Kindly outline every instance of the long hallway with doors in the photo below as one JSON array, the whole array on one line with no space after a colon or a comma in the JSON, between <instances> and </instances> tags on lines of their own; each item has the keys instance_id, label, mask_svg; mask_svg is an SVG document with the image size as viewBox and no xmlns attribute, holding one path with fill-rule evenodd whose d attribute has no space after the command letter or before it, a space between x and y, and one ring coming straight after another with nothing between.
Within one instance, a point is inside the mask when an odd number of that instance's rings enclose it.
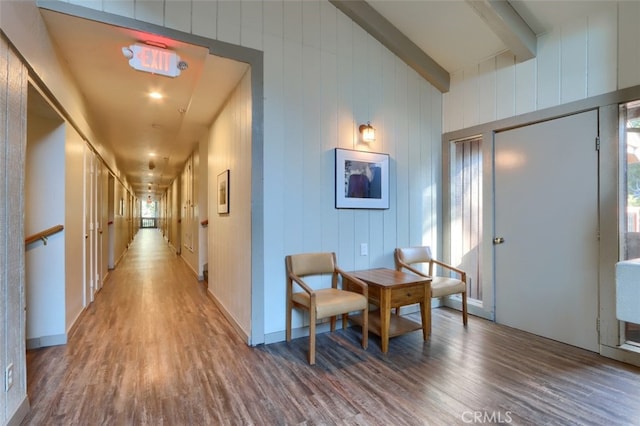
<instances>
[{"instance_id":1,"label":"long hallway with doors","mask_svg":"<svg viewBox=\"0 0 640 426\"><path fill-rule=\"evenodd\" d=\"M433 335L424 343L420 331L392 338L388 354L380 352L380 340L373 336L366 352L360 346L360 332L356 327L318 335L317 365L309 366L306 359L308 338L250 348L239 336L183 261L178 257L157 229L141 229L125 255L64 345L27 351L28 391L31 409L23 425L141 425L297 424L440 425L466 424L476 416L516 424L633 424L640 416L640 369L605 358L597 354L471 316L467 329L462 326L458 312L443 308L433 310Z\"/></svg>"}]
</instances>

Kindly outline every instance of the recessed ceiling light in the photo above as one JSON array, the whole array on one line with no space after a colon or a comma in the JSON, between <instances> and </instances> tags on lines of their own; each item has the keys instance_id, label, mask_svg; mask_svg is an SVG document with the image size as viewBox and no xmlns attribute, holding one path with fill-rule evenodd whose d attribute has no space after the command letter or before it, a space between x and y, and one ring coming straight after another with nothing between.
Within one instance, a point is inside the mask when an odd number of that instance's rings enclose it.
<instances>
[{"instance_id":1,"label":"recessed ceiling light","mask_svg":"<svg viewBox=\"0 0 640 426\"><path fill-rule=\"evenodd\" d=\"M150 156L152 157L156 155L154 152L150 152L149 155Z\"/></svg>"},{"instance_id":2,"label":"recessed ceiling light","mask_svg":"<svg viewBox=\"0 0 640 426\"><path fill-rule=\"evenodd\" d=\"M154 99L162 99L163 97L163 95L161 93L157 92L154 91L154 92L149 93L149 96Z\"/></svg>"}]
</instances>

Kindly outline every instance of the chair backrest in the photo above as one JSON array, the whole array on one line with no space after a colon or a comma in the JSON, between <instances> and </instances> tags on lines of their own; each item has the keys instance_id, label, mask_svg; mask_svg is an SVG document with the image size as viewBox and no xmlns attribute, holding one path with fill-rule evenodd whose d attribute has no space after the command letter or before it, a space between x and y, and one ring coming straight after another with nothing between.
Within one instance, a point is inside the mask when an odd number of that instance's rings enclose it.
<instances>
[{"instance_id":1,"label":"chair backrest","mask_svg":"<svg viewBox=\"0 0 640 426\"><path fill-rule=\"evenodd\" d=\"M286 256L286 261L287 269L294 274L300 277L310 275L330 273L335 272L335 268L336 260L335 253L329 252L324 253L310 253L298 254Z\"/></svg>"},{"instance_id":2,"label":"chair backrest","mask_svg":"<svg viewBox=\"0 0 640 426\"><path fill-rule=\"evenodd\" d=\"M423 263L430 262L432 258L431 253L430 247L426 246L420 246L422 247L399 248L396 249L396 259L408 264Z\"/></svg>"}]
</instances>

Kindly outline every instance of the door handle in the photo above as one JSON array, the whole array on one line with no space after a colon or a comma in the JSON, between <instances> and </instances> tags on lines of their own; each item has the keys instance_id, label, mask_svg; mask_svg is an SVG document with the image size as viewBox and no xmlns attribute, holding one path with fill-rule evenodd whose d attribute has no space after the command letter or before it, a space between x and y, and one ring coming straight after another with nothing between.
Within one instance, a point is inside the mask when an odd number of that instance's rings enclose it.
<instances>
[{"instance_id":1,"label":"door handle","mask_svg":"<svg viewBox=\"0 0 640 426\"><path fill-rule=\"evenodd\" d=\"M496 245L504 243L504 238L502 237L495 237L493 240L493 244Z\"/></svg>"}]
</instances>

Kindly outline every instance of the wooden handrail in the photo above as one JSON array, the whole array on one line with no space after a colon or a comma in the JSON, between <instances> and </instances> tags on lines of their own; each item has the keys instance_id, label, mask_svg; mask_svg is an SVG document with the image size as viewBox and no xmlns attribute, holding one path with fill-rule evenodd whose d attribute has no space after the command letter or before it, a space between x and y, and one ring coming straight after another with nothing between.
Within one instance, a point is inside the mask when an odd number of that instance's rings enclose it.
<instances>
[{"instance_id":1,"label":"wooden handrail","mask_svg":"<svg viewBox=\"0 0 640 426\"><path fill-rule=\"evenodd\" d=\"M48 237L56 233L60 232L64 229L64 225L57 225L32 235L25 238L25 246L41 239L45 246L47 243L47 237Z\"/></svg>"}]
</instances>

